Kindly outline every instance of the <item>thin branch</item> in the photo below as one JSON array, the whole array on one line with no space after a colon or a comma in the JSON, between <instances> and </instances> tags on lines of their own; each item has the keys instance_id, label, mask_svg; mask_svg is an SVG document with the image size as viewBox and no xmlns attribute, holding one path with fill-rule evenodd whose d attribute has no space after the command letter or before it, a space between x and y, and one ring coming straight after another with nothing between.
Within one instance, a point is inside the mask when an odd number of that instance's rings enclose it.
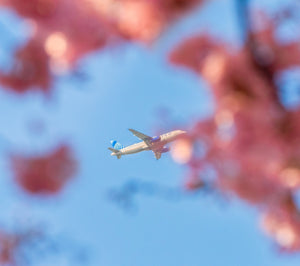
<instances>
[{"instance_id":1,"label":"thin branch","mask_svg":"<svg viewBox=\"0 0 300 266\"><path fill-rule=\"evenodd\" d=\"M248 38L249 38L250 22L248 10L249 2L249 0L236 0L236 6L237 18L241 36L242 42L247 42Z\"/></svg>"},{"instance_id":2,"label":"thin branch","mask_svg":"<svg viewBox=\"0 0 300 266\"><path fill-rule=\"evenodd\" d=\"M274 76L274 72L272 68L272 64L271 64L264 59L265 55L263 54L264 52L257 40L255 39L255 35L253 31L251 26L250 7L250 0L236 0L237 14L243 41L244 41L245 47L248 50L250 58L253 64L253 65L264 78L268 84L271 89L270 92L273 99L279 108L283 111L284 107L281 102L278 93L278 89L275 83Z\"/></svg>"}]
</instances>

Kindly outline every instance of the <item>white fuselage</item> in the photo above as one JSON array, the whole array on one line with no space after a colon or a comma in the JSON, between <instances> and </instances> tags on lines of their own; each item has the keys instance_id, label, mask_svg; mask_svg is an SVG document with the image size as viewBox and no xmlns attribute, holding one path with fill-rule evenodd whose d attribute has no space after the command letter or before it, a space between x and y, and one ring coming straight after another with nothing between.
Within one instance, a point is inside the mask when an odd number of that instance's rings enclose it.
<instances>
[{"instance_id":1,"label":"white fuselage","mask_svg":"<svg viewBox=\"0 0 300 266\"><path fill-rule=\"evenodd\" d=\"M160 135L158 141L148 143L148 144L144 141L139 142L135 144L125 147L119 150L118 153L113 152L111 155L124 155L137 153L142 151L149 150L158 151L164 148L164 145L173 141L184 134L185 134L185 131L179 130L175 130L170 132Z\"/></svg>"}]
</instances>

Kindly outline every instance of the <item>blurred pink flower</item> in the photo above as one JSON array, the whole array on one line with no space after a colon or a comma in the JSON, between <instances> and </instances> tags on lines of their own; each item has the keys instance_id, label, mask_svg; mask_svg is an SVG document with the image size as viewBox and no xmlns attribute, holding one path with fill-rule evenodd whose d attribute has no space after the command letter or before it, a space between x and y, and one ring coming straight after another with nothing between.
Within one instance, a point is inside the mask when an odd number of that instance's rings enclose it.
<instances>
[{"instance_id":1,"label":"blurred pink flower","mask_svg":"<svg viewBox=\"0 0 300 266\"><path fill-rule=\"evenodd\" d=\"M49 67L49 59L47 55L43 49L40 45L41 44L34 41L30 41L26 46L17 51L14 64L11 69L8 73L0 73L0 83L6 88L18 93L22 93L30 89L40 90L46 93L49 91L52 84L52 78Z\"/></svg>"},{"instance_id":2,"label":"blurred pink flower","mask_svg":"<svg viewBox=\"0 0 300 266\"><path fill-rule=\"evenodd\" d=\"M14 154L10 157L12 170L14 174L15 182L30 194L52 194L60 192L63 188L73 177L77 170L77 162L74 158L74 156L69 146L62 144L52 151L51 152L41 156L25 156L18 154Z\"/></svg>"}]
</instances>

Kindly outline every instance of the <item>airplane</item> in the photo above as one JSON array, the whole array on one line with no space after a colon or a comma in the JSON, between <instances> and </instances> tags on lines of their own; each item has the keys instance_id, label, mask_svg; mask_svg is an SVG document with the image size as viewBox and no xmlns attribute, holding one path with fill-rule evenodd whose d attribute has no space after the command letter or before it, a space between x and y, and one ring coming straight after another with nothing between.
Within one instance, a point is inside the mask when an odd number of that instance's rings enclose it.
<instances>
[{"instance_id":1,"label":"airplane","mask_svg":"<svg viewBox=\"0 0 300 266\"><path fill-rule=\"evenodd\" d=\"M123 154L125 155L137 153L148 150L152 150L157 160L161 158L161 154L167 152L171 149L165 146L166 144L172 142L187 133L182 130L176 130L163 134L159 136L151 137L133 129L129 129L133 134L135 136L142 140L142 141L132 145L125 147L119 143L115 140L111 140L112 148L107 148L112 151L111 156L116 156L119 160Z\"/></svg>"}]
</instances>

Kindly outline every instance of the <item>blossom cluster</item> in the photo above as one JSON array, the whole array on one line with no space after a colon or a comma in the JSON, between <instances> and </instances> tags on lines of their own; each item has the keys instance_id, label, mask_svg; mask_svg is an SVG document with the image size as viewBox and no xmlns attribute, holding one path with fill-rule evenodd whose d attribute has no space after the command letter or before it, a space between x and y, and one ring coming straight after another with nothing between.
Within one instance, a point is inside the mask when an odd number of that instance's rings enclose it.
<instances>
[{"instance_id":1,"label":"blossom cluster","mask_svg":"<svg viewBox=\"0 0 300 266\"><path fill-rule=\"evenodd\" d=\"M204 80L214 96L215 104L215 111L212 117L197 122L187 136L175 143L171 152L175 161L188 164L190 171L186 181L186 188L190 190L201 189L208 181L202 176L206 168L214 169L209 180L214 188L220 192L240 198L259 208L262 212L261 225L264 231L285 251L300 251L300 214L295 198L300 186L300 108L288 109L283 105L279 95L278 79L282 73L298 66L300 62L300 50L299 41L283 41L277 38L277 26L274 21L265 17L263 26L257 29L249 29L245 43L242 47L236 48L204 33L187 38L171 52L169 59L172 64L183 66L191 70ZM79 60L89 53L126 42L133 41L150 44L162 34L168 26L204 2L203 0L1 0L0 6L10 8L31 25L31 34L27 43L16 51L13 63L8 70L0 70L0 83L2 87L21 94L33 89L41 91L46 94L53 88L55 75L62 74L75 68ZM51 152L40 156L11 155L10 160L16 183L31 194L41 193L52 194L59 192L76 173L77 163L69 146L64 144ZM8 260L9 254L4 252L0 260Z\"/></svg>"},{"instance_id":2,"label":"blossom cluster","mask_svg":"<svg viewBox=\"0 0 300 266\"><path fill-rule=\"evenodd\" d=\"M0 84L6 88L19 93L23 93L32 89L39 90L47 94L52 87L54 76L69 71L75 67L78 60L88 53L128 40L139 41L147 44L155 40L166 27L176 19L203 1L201 0L157 0L153 1L147 0L34 0L30 1L14 0L4 0L0 2L0 6L8 7L26 20L31 27L31 36L26 45L18 50L15 55L15 61L10 70L5 72L0 72Z\"/></svg>"},{"instance_id":3,"label":"blossom cluster","mask_svg":"<svg viewBox=\"0 0 300 266\"><path fill-rule=\"evenodd\" d=\"M53 150L45 154L31 156L19 154L12 154L10 157L10 164L16 183L27 192L31 194L46 194L51 195L60 192L65 185L73 178L77 170L77 162L70 147L65 144L61 144Z\"/></svg>"},{"instance_id":4,"label":"blossom cluster","mask_svg":"<svg viewBox=\"0 0 300 266\"><path fill-rule=\"evenodd\" d=\"M278 244L285 251L300 251L300 211L297 207L295 196L300 187L300 108L288 109L281 102L276 81L283 72L298 66L300 62L300 47L298 41L282 42L275 38L276 29L270 20L260 30L251 32L244 47L234 48L206 34L197 35L185 40L174 49L169 58L171 63L186 67L194 72L204 80L213 93L215 101L215 111L212 117L196 123L186 140L182 141L179 149L175 146L173 154L174 159L188 163L192 173L192 178L188 178L187 189L196 189L201 187L203 172L205 168L210 167L214 169L213 186L224 194L236 196L258 207L262 212L262 227ZM197 146L200 141L203 152L197 157ZM183 153L179 150L188 149L189 153Z\"/></svg>"}]
</instances>

